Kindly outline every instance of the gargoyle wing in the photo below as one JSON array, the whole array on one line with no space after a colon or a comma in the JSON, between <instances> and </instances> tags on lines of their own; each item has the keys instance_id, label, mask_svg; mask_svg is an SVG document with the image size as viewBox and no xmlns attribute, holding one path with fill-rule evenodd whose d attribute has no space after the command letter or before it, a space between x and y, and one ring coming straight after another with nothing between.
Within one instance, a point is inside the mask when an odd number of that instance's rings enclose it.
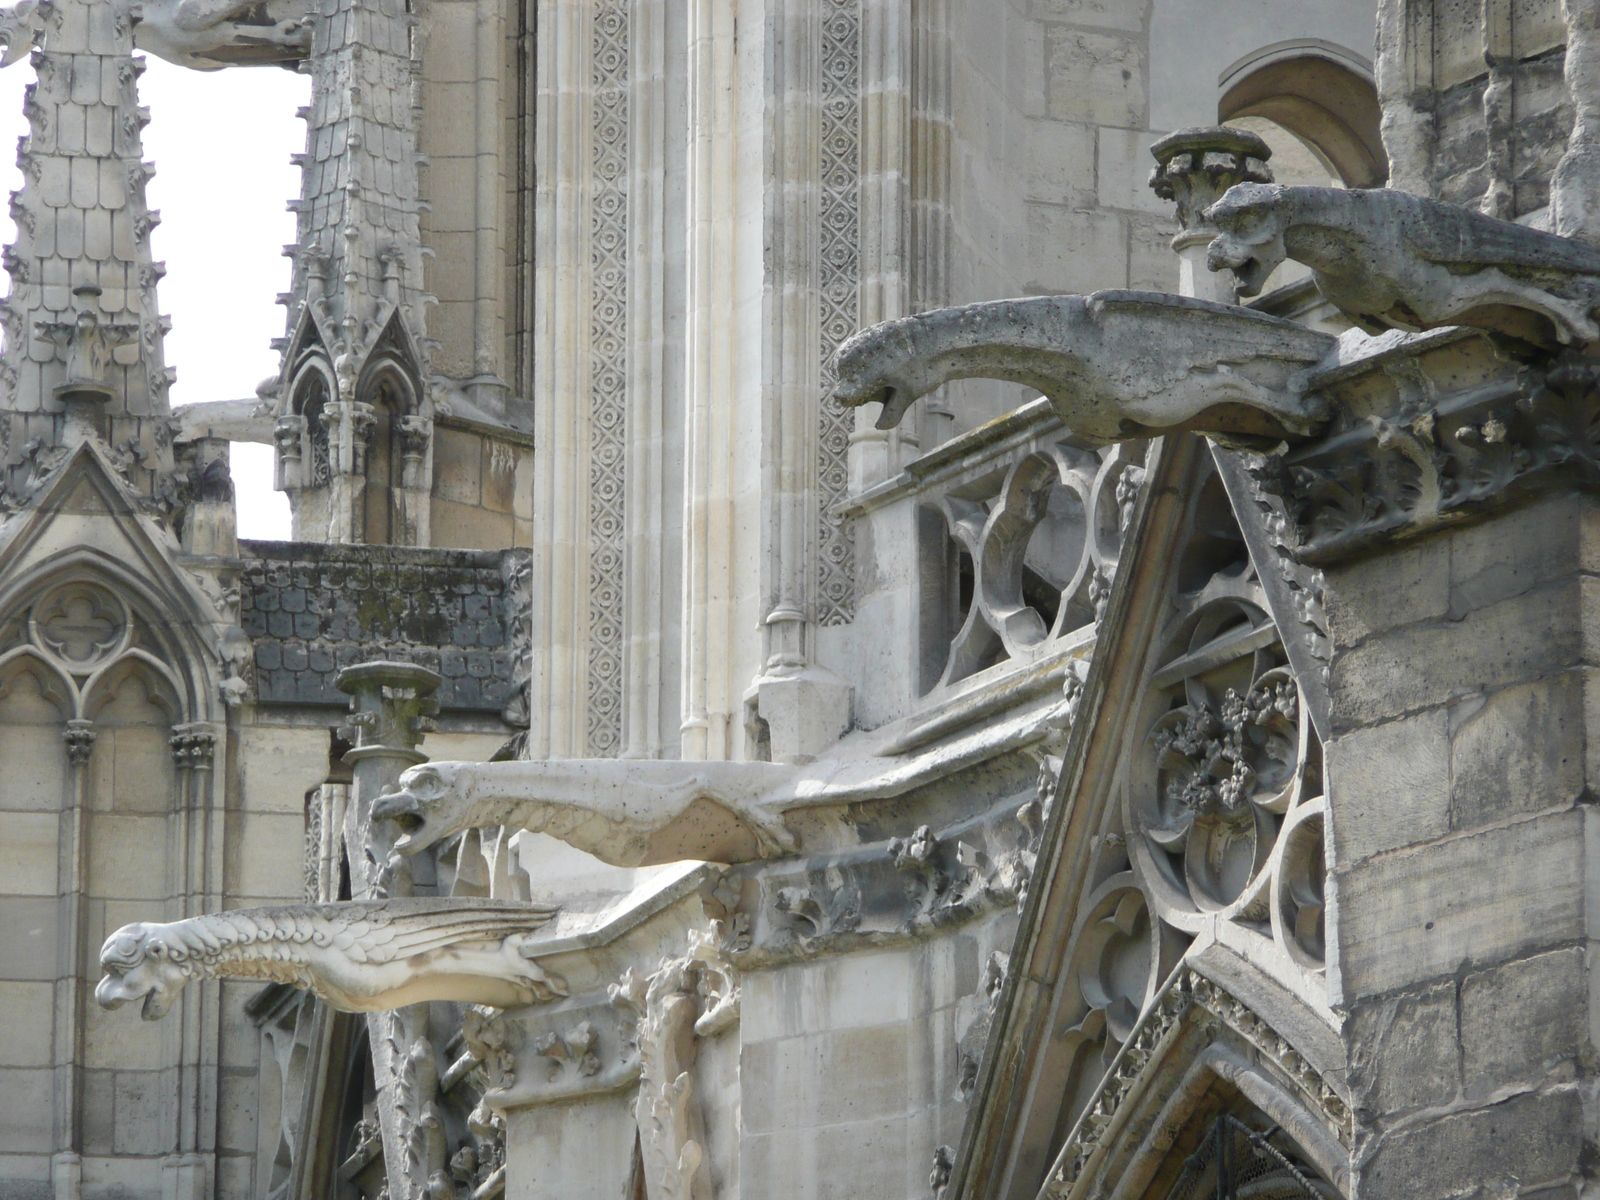
<instances>
[{"instance_id":1,"label":"gargoyle wing","mask_svg":"<svg viewBox=\"0 0 1600 1200\"><path fill-rule=\"evenodd\" d=\"M333 946L356 963L379 965L428 953L465 942L497 940L529 932L549 922L559 910L550 907L494 901L454 900L442 911L438 899L391 899L358 914L353 912L341 918L333 935Z\"/></svg>"}]
</instances>

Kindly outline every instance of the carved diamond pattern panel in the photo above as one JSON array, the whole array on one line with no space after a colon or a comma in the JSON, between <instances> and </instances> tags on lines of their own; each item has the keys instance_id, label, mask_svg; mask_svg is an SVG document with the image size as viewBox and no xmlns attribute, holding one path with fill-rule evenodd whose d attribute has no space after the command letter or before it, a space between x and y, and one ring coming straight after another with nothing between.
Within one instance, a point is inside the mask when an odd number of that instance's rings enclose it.
<instances>
[{"instance_id":1,"label":"carved diamond pattern panel","mask_svg":"<svg viewBox=\"0 0 1600 1200\"><path fill-rule=\"evenodd\" d=\"M629 135L629 11L625 0L611 0L596 6L593 33L593 204L591 222L591 399L589 509L589 612L587 749L595 757L613 757L620 749L622 734L622 652L627 341L627 178Z\"/></svg>"},{"instance_id":2,"label":"carved diamond pattern panel","mask_svg":"<svg viewBox=\"0 0 1600 1200\"><path fill-rule=\"evenodd\" d=\"M852 528L834 513L848 490L847 456L854 415L834 398L832 359L839 345L859 328L859 263L860 21L859 0L824 0L821 51L822 140L819 277L823 400L819 419L818 504L818 621L822 626L848 624L854 616L854 541Z\"/></svg>"}]
</instances>

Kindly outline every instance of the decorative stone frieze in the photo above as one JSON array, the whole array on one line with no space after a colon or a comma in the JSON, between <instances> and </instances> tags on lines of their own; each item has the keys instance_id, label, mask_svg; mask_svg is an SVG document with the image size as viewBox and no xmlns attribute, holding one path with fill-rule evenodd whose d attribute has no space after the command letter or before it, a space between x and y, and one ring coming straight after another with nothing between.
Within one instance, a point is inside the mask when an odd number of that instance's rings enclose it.
<instances>
[{"instance_id":1,"label":"decorative stone frieze","mask_svg":"<svg viewBox=\"0 0 1600 1200\"><path fill-rule=\"evenodd\" d=\"M1586 356L1567 351L1543 364L1503 374L1497 382L1450 392L1446 383L1436 403L1412 404L1391 415L1354 420L1337 435L1254 461L1249 470L1264 503L1279 505L1290 523L1286 538L1297 561L1314 567L1339 561L1388 541L1411 537L1527 500L1550 489L1566 486L1600 487L1600 388L1600 369ZM1427 346L1418 346L1419 370L1433 370L1423 359Z\"/></svg>"}]
</instances>

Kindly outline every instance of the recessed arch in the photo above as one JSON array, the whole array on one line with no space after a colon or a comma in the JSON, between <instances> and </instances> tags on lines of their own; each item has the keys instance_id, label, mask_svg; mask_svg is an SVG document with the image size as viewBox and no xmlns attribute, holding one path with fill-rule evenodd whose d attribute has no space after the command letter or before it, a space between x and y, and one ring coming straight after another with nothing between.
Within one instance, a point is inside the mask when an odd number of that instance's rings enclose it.
<instances>
[{"instance_id":1,"label":"recessed arch","mask_svg":"<svg viewBox=\"0 0 1600 1200\"><path fill-rule=\"evenodd\" d=\"M1388 179L1388 166L1380 135L1381 112L1369 64L1358 56L1321 40L1309 39L1265 46L1235 61L1219 78L1218 120L1221 124L1251 117L1267 119L1301 139L1350 187L1378 187Z\"/></svg>"}]
</instances>

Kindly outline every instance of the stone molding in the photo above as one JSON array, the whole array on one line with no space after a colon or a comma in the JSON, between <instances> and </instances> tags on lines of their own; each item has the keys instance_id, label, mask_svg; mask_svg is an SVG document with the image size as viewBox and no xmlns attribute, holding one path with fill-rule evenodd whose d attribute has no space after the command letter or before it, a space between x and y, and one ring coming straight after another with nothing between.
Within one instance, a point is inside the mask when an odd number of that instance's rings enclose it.
<instances>
[{"instance_id":1,"label":"stone molding","mask_svg":"<svg viewBox=\"0 0 1600 1200\"><path fill-rule=\"evenodd\" d=\"M1074 1187L1110 1132L1116 1127L1118 1115L1128 1098L1140 1088L1147 1068L1161 1061L1177 1042L1183 1027L1218 1027L1237 1034L1296 1087L1308 1108L1319 1115L1347 1152L1354 1140L1354 1113L1345 1095L1264 1019L1225 988L1186 965L1179 968L1144 1013L1061 1148L1039 1195L1050 1200L1064 1200L1075 1193Z\"/></svg>"}]
</instances>

